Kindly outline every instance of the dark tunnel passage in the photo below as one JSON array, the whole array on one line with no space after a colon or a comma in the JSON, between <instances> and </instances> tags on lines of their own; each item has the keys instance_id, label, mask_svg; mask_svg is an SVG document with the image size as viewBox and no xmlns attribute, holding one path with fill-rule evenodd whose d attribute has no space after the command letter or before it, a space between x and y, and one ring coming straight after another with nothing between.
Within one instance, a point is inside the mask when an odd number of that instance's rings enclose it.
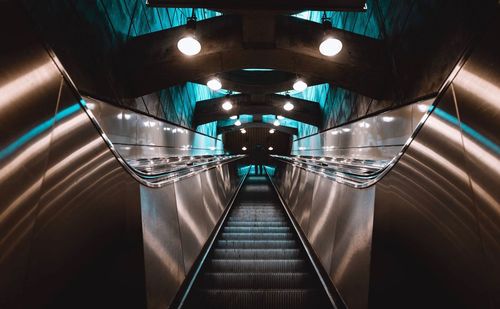
<instances>
[{"instance_id":1,"label":"dark tunnel passage","mask_svg":"<svg viewBox=\"0 0 500 309\"><path fill-rule=\"evenodd\" d=\"M0 308L500 308L500 148L499 143L500 101L500 6L498 1L282 0L271 1L131 0L123 1L83 0L0 1L0 291Z\"/></svg>"}]
</instances>

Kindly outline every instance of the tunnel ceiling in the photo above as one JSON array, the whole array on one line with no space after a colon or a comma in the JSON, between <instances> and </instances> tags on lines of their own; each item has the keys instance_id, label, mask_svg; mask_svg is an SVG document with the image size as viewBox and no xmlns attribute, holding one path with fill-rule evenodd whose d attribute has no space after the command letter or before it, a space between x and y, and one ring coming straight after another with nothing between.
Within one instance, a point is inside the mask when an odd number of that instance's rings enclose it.
<instances>
[{"instance_id":1,"label":"tunnel ceiling","mask_svg":"<svg viewBox=\"0 0 500 309\"><path fill-rule=\"evenodd\" d=\"M189 82L204 85L210 78L219 78L226 93L239 93L230 97L235 108L229 112L220 108L224 98L217 98L197 102L194 111L192 126L197 126L227 119L231 115L246 114L260 116L267 114L282 115L285 97L274 94L288 92L297 78L304 79L309 86L326 84L338 86L372 98L381 99L391 98L393 90L389 88L392 72L383 41L373 38L334 28L328 33L343 41L343 50L334 57L323 56L317 49L325 37L325 27L321 24L288 15L319 5L326 10L346 10L357 11L365 9L365 1L286 1L287 5L263 11L271 1L248 2L244 1L149 1L148 6L165 7L183 7L187 6L215 10L225 14L196 22L195 36L202 44L201 52L194 56L186 56L177 49L177 41L189 31L184 25L136 37L128 41L120 51L118 67L124 68L122 76L130 97L136 97ZM321 109L318 103L293 98L296 108L285 116L301 123L320 127L322 118ZM237 3L234 8L231 3Z\"/></svg>"}]
</instances>

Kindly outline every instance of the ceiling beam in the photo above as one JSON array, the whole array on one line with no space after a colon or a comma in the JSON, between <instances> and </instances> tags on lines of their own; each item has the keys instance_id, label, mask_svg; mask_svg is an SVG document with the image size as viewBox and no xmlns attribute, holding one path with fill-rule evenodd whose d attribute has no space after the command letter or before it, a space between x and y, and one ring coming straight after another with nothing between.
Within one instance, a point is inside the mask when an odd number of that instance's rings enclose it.
<instances>
[{"instance_id":1,"label":"ceiling beam","mask_svg":"<svg viewBox=\"0 0 500 309\"><path fill-rule=\"evenodd\" d=\"M374 39L334 28L332 33L343 42L345 48L336 56L331 58L319 54L318 47L323 38L323 28L320 24L288 16L260 16L255 19L234 15L224 15L198 22L196 33L202 44L202 50L198 55L190 57L183 55L177 48L176 43L185 33L185 27L177 27L137 37L125 44L120 54L115 57L117 70L125 85L126 96L137 97L190 81L203 80L215 74L249 68L267 68L299 74L307 80L320 81L342 87L372 98L387 99L392 97L392 74L390 62L383 41Z\"/></svg>"},{"instance_id":2,"label":"ceiling beam","mask_svg":"<svg viewBox=\"0 0 500 309\"><path fill-rule=\"evenodd\" d=\"M238 95L233 95L228 98L224 97L200 101L196 102L193 118L193 126L196 126L215 121L224 120L228 119L232 115L240 115L244 114L255 115L281 115L287 118L316 126L320 126L322 117L320 105L316 102L294 98L276 94L264 95L256 95L240 94ZM228 99L232 102L233 108L227 111L222 108L222 103ZM283 106L289 100L294 106L293 111L284 111Z\"/></svg>"},{"instance_id":3,"label":"ceiling beam","mask_svg":"<svg viewBox=\"0 0 500 309\"><path fill-rule=\"evenodd\" d=\"M365 10L366 0L271 0L185 0L147 0L147 5L151 7L189 8L205 8L215 10L263 10L282 11L286 10L295 11L313 10L324 11L361 11Z\"/></svg>"},{"instance_id":4,"label":"ceiling beam","mask_svg":"<svg viewBox=\"0 0 500 309\"><path fill-rule=\"evenodd\" d=\"M242 129L243 128L247 129L250 128L261 128L274 129L277 131L285 133L289 135L298 135L298 131L297 128L286 126L281 125L279 126L274 126L273 124L258 122L251 122L249 123L245 123L240 126L233 126L235 125L227 126L222 126L217 128L217 135Z\"/></svg>"}]
</instances>

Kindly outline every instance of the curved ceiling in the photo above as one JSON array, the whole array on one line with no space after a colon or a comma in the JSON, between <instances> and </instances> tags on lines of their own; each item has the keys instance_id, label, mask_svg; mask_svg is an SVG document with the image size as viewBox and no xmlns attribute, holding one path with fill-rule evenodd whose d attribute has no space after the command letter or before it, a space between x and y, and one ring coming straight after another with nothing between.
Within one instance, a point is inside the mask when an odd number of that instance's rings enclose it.
<instances>
[{"instance_id":1,"label":"curved ceiling","mask_svg":"<svg viewBox=\"0 0 500 309\"><path fill-rule=\"evenodd\" d=\"M193 124L196 126L209 122L228 119L232 115L239 115L243 114L256 115L263 115L267 114L276 115L282 115L287 118L318 126L322 118L319 103L311 101L288 97L276 94L260 95L239 94L228 97L224 97L196 102L193 120ZM222 103L229 99L234 107L231 110L227 111L222 108ZM290 111L285 111L282 106L289 101L294 105L294 109Z\"/></svg>"},{"instance_id":2,"label":"curved ceiling","mask_svg":"<svg viewBox=\"0 0 500 309\"><path fill-rule=\"evenodd\" d=\"M199 82L207 79L215 74L222 74L248 68L268 68L300 75L310 83L328 83L337 85L372 98L391 98L393 90L389 88L391 75L391 66L382 41L333 28L332 33L343 42L344 48L341 53L332 58L321 55L317 49L324 35L322 25L289 16L260 14L262 15L225 15L197 22L196 36L202 43L202 50L198 55L191 57L181 54L176 47L177 40L185 34L185 27L178 27L141 36L131 40L121 49L117 68L127 68L121 74L128 86L129 96L136 97L189 81ZM268 85L253 85L249 83L233 82L237 89L258 93L272 93L277 89L292 88L291 81L277 81ZM127 65L118 65L125 61Z\"/></svg>"},{"instance_id":3,"label":"curved ceiling","mask_svg":"<svg viewBox=\"0 0 500 309\"><path fill-rule=\"evenodd\" d=\"M284 133L288 135L297 135L298 131L297 128L290 127L282 125L278 126L274 126L273 124L260 122L250 122L244 124L240 126L234 126L236 125L218 127L217 132L217 134L221 134L242 129L257 128L273 129L276 131Z\"/></svg>"}]
</instances>

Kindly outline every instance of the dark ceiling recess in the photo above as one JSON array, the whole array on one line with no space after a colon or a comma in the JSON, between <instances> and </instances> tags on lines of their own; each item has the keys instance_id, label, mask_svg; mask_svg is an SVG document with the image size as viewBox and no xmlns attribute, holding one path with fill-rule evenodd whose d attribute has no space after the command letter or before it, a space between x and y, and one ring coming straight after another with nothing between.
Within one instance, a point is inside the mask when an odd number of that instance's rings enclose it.
<instances>
[{"instance_id":1,"label":"dark ceiling recess","mask_svg":"<svg viewBox=\"0 0 500 309\"><path fill-rule=\"evenodd\" d=\"M228 132L223 135L223 141L226 151L233 153L254 155L265 154L263 155L275 154L288 155L291 150L291 136L282 132L277 131L273 134L269 133L267 128L248 128L246 134L242 134L241 132L237 131ZM246 151L242 150L242 147L247 147ZM269 147L273 147L273 151L269 150ZM262 152L257 151L260 148Z\"/></svg>"},{"instance_id":2,"label":"dark ceiling recess","mask_svg":"<svg viewBox=\"0 0 500 309\"><path fill-rule=\"evenodd\" d=\"M176 45L185 32L185 27L178 27L137 37L129 41L122 49L118 58L117 68L123 68L122 75L130 97L136 97L186 82L205 80L217 74L249 68L266 68L299 74L309 83L330 83L356 92L371 98L391 98L393 91L391 87L392 74L390 62L383 41L374 39L334 28L331 33L344 43L343 51L333 58L322 56L317 49L323 38L324 31L321 24L288 16L263 14L261 15L225 15L197 22L196 31L197 37L202 43L201 52L194 57L187 57L179 52ZM267 93L261 89L259 93Z\"/></svg>"},{"instance_id":3,"label":"dark ceiling recess","mask_svg":"<svg viewBox=\"0 0 500 309\"><path fill-rule=\"evenodd\" d=\"M193 125L200 125L209 122L228 119L231 115L254 114L267 115L265 114L276 115L281 115L288 118L312 125L319 126L321 119L321 111L319 103L311 101L288 97L276 94L259 95L238 94L240 95L233 95L228 98L224 97L196 102L193 120ZM229 99L234 107L230 110L226 111L221 107L223 102ZM293 111L285 111L282 106L289 101L294 105Z\"/></svg>"},{"instance_id":4,"label":"dark ceiling recess","mask_svg":"<svg viewBox=\"0 0 500 309\"><path fill-rule=\"evenodd\" d=\"M282 11L286 10L293 11L311 10L344 11L361 11L365 10L365 0L147 0L147 4L152 7L166 7L189 8L193 7L198 8L204 8L221 11L228 10L273 10Z\"/></svg>"},{"instance_id":5,"label":"dark ceiling recess","mask_svg":"<svg viewBox=\"0 0 500 309\"><path fill-rule=\"evenodd\" d=\"M295 128L282 125L278 126L274 126L274 125L269 123L255 122L249 122L251 123L246 123L241 126L233 126L235 125L228 126L224 126L218 127L217 135L218 134L225 133L238 130L238 131L244 128L248 131L249 128L263 128L267 130L268 131L272 129L276 132L278 131L284 133L288 135L298 135L298 130Z\"/></svg>"}]
</instances>

